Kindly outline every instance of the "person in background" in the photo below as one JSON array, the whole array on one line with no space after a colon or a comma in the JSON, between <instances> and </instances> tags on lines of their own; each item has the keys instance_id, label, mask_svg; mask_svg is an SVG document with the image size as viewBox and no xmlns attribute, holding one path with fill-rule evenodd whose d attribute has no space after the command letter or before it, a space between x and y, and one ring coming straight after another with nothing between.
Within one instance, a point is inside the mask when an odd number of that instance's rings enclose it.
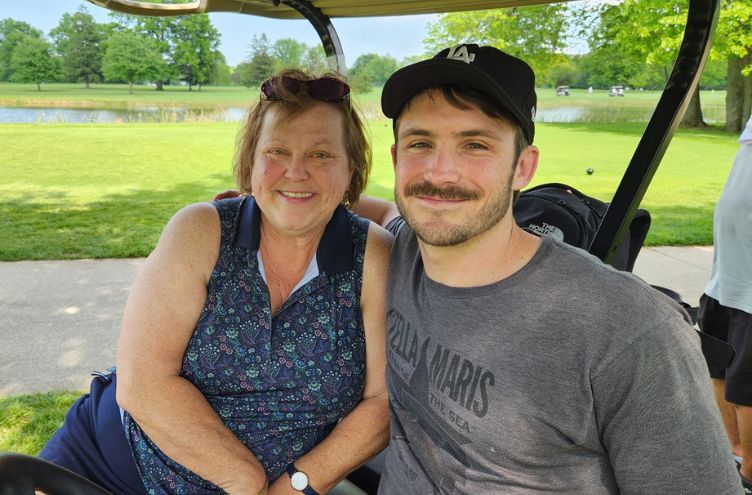
<instances>
[{"instance_id":1,"label":"person in background","mask_svg":"<svg viewBox=\"0 0 752 495\"><path fill-rule=\"evenodd\" d=\"M395 141L391 152L395 173L395 196L401 219L391 203L364 197L355 208L397 231L390 259L387 289L388 380L391 432L379 494L471 493L476 494L737 494L742 492L702 357L699 340L682 308L629 273L619 272L581 250L518 228L511 213L513 196L533 179L540 151L534 146L536 100L533 72L526 63L492 47L464 44L443 50L433 58L399 69L384 85L381 107L393 123Z\"/></svg>"},{"instance_id":2,"label":"person in background","mask_svg":"<svg viewBox=\"0 0 752 495\"><path fill-rule=\"evenodd\" d=\"M285 71L262 83L260 100L252 107L239 141L235 172L240 190L253 196L191 205L178 212L170 221L137 278L126 307L117 354L117 372L94 379L91 392L73 404L62 426L39 456L83 475L114 493L259 494L326 493L351 471L381 451L388 440L387 398L384 379L385 357L384 285L391 237L386 231L345 209L363 192L370 167L370 151L360 117L351 104L348 85L336 75L316 78L299 71Z\"/></svg>"},{"instance_id":3,"label":"person in background","mask_svg":"<svg viewBox=\"0 0 752 495\"><path fill-rule=\"evenodd\" d=\"M713 234L714 244L714 257L710 279L700 300L698 324L702 331L721 339L733 345L736 352L735 358L727 369L721 369L708 363L716 398L733 451L739 464L742 483L747 492L752 494L752 193L752 117L748 122L739 140L740 146L723 190L714 210Z\"/></svg>"}]
</instances>

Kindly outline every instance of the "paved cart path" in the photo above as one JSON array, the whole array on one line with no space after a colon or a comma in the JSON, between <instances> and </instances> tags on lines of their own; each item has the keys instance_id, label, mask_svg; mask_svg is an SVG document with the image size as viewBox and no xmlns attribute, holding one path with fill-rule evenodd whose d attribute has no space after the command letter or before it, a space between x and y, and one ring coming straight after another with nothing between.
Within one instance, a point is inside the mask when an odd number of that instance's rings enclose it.
<instances>
[{"instance_id":1,"label":"paved cart path","mask_svg":"<svg viewBox=\"0 0 752 495\"><path fill-rule=\"evenodd\" d=\"M123 310L132 282L144 259L108 259L96 260L8 262L0 263L0 396L52 390L88 390L90 370L102 370L114 364L116 343ZM670 288L678 292L690 305L697 305L709 275L712 262L712 247L662 247L658 248L642 248L634 272L650 283Z\"/></svg>"}]
</instances>

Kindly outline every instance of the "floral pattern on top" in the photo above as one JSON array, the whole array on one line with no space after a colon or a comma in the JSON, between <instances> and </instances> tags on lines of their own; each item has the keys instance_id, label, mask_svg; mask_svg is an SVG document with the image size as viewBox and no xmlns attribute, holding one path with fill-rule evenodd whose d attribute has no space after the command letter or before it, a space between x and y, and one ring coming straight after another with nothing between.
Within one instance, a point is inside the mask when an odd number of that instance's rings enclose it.
<instances>
[{"instance_id":1,"label":"floral pattern on top","mask_svg":"<svg viewBox=\"0 0 752 495\"><path fill-rule=\"evenodd\" d=\"M283 473L287 465L307 452L329 434L339 420L352 410L361 400L365 381L365 340L360 304L363 262L369 222L340 207L336 211L319 246L319 275L294 291L276 314L272 315L267 287L260 273L257 260L257 239L255 249L237 245L239 230L241 211L260 216L257 206L233 199L214 202L220 216L222 237L219 257L209 281L207 299L195 330L185 351L181 374L201 391L227 427L256 455L272 481ZM137 466L149 494L206 494L221 493L218 487L177 463L164 454L126 412L124 424ZM341 260L350 258L352 262L343 267Z\"/></svg>"}]
</instances>

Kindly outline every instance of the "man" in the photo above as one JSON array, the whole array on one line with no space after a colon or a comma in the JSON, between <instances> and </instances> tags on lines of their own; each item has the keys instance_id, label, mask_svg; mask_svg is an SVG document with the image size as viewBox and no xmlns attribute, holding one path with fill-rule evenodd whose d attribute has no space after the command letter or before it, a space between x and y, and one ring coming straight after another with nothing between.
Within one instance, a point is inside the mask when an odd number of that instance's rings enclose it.
<instances>
[{"instance_id":1,"label":"man","mask_svg":"<svg viewBox=\"0 0 752 495\"><path fill-rule=\"evenodd\" d=\"M538 149L533 146L536 100L533 71L522 61L491 47L460 45L396 72L386 83L382 97L383 112L394 121L395 143L392 148L397 206L406 223L397 232L391 258L388 291L388 383L390 396L391 434L379 494L475 493L657 494L672 493L726 494L743 492L712 394L697 337L679 307L629 274L616 271L581 251L519 229L510 214L513 195L532 181L538 162ZM355 209L386 224L396 215L389 203L366 199Z\"/></svg>"},{"instance_id":2,"label":"man","mask_svg":"<svg viewBox=\"0 0 752 495\"><path fill-rule=\"evenodd\" d=\"M708 363L715 393L727 434L739 463L743 485L748 493L752 493L752 283L752 252L752 228L749 221L752 215L752 118L739 138L740 146L725 186L714 212L713 232L714 242L714 261L710 279L701 300L698 322L702 331L727 341L736 348L736 356L727 370Z\"/></svg>"}]
</instances>

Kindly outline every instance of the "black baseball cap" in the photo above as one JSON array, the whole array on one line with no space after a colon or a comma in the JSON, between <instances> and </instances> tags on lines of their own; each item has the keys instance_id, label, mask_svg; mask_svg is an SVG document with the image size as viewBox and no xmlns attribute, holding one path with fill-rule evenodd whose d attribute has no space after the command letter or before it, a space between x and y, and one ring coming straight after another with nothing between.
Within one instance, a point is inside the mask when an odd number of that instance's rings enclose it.
<instances>
[{"instance_id":1,"label":"black baseball cap","mask_svg":"<svg viewBox=\"0 0 752 495\"><path fill-rule=\"evenodd\" d=\"M521 127L529 143L533 142L535 130L534 123L537 101L534 72L527 63L496 48L474 44L461 44L441 51L431 59L422 61L405 67L397 71L387 80L383 89L381 102L383 113L389 118L396 119L406 104L413 96L430 87L447 85L462 89L472 89L486 94L495 100L513 116Z\"/></svg>"}]
</instances>

